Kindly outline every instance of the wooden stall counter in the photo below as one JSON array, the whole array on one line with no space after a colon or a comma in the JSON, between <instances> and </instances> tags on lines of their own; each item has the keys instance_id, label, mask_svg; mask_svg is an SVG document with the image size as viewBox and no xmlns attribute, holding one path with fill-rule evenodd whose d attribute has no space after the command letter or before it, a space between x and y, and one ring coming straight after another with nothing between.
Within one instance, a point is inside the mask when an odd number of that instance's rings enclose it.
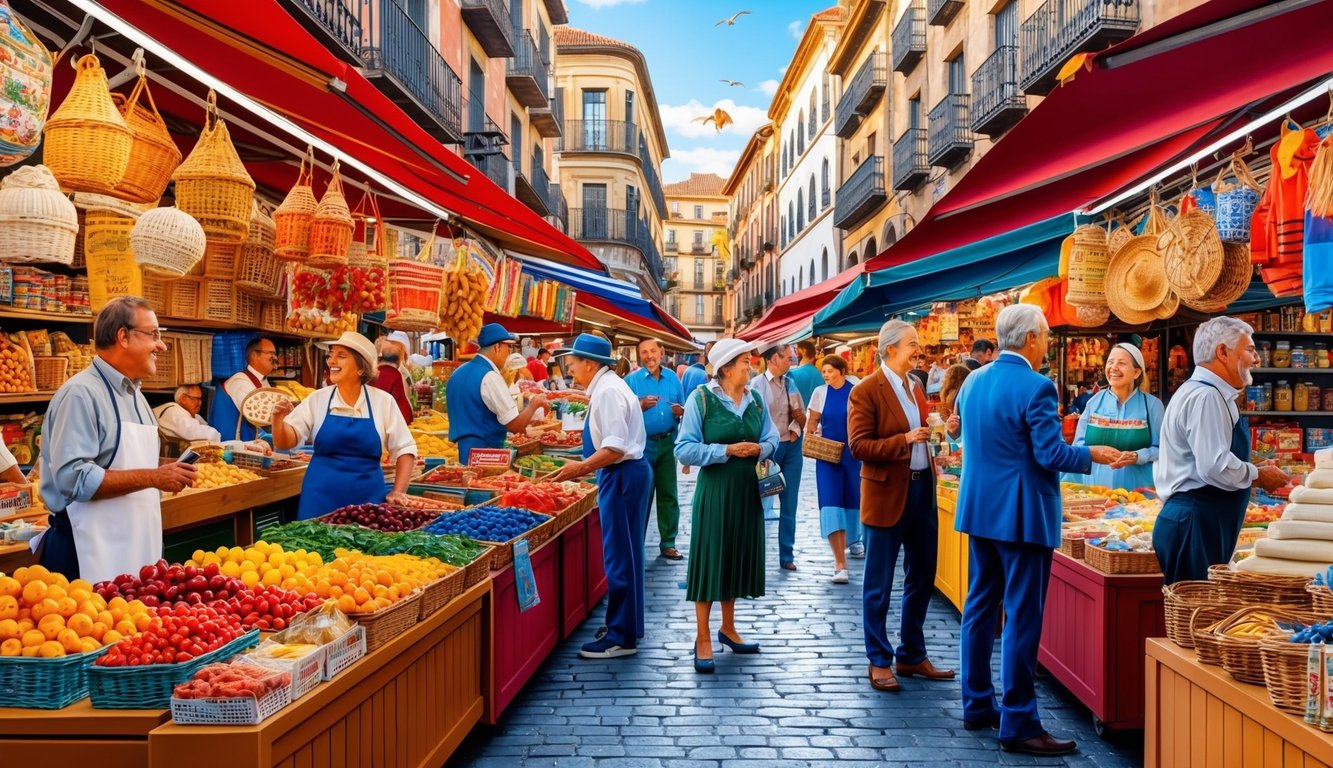
<instances>
[{"instance_id":1,"label":"wooden stall counter","mask_svg":"<svg viewBox=\"0 0 1333 768\"><path fill-rule=\"evenodd\" d=\"M956 488L947 491L937 487L938 543L937 569L934 586L961 612L968 591L969 561L968 536L955 530L956 506Z\"/></svg>"},{"instance_id":2,"label":"wooden stall counter","mask_svg":"<svg viewBox=\"0 0 1333 768\"><path fill-rule=\"evenodd\" d=\"M186 765L196 768L327 766L441 766L481 717L485 706L482 675L483 639L490 633L482 602L490 596L491 581L478 584L423 621L258 726L194 726L166 723L148 735L149 766L165 768Z\"/></svg>"},{"instance_id":3,"label":"wooden stall counter","mask_svg":"<svg viewBox=\"0 0 1333 768\"><path fill-rule=\"evenodd\" d=\"M88 698L60 710L0 708L0 751L7 765L84 765L102 768L140 768L148 764L148 737L150 732L170 718L167 710L94 710Z\"/></svg>"},{"instance_id":4,"label":"wooden stall counter","mask_svg":"<svg viewBox=\"0 0 1333 768\"><path fill-rule=\"evenodd\" d=\"M1145 768L1182 768L1189 765L1204 768L1262 767L1271 768L1325 768L1333 763L1333 734L1323 733L1297 717L1273 708L1265 687L1238 682L1220 667L1199 664L1193 651L1179 647L1164 638L1147 640L1145 681L1146 687Z\"/></svg>"}]
</instances>

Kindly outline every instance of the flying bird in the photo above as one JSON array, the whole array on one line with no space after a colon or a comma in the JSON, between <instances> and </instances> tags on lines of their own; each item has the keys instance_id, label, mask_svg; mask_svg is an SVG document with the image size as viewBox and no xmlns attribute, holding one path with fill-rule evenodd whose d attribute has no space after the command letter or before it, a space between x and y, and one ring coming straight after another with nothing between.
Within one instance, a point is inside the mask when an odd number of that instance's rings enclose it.
<instances>
[{"instance_id":1,"label":"flying bird","mask_svg":"<svg viewBox=\"0 0 1333 768\"><path fill-rule=\"evenodd\" d=\"M738 81L727 79L720 79L719 81L724 83L731 87L743 87L744 85L743 81Z\"/></svg>"},{"instance_id":2,"label":"flying bird","mask_svg":"<svg viewBox=\"0 0 1333 768\"><path fill-rule=\"evenodd\" d=\"M713 115L707 115L694 118L691 122L702 122L706 124L712 122L719 133L728 125L734 122L731 116L724 110L719 107L715 109Z\"/></svg>"},{"instance_id":3,"label":"flying bird","mask_svg":"<svg viewBox=\"0 0 1333 768\"><path fill-rule=\"evenodd\" d=\"M752 13L747 10L742 10L732 15L731 17L722 19L715 23L715 27L721 26L725 24L729 26L734 26L738 17Z\"/></svg>"}]
</instances>

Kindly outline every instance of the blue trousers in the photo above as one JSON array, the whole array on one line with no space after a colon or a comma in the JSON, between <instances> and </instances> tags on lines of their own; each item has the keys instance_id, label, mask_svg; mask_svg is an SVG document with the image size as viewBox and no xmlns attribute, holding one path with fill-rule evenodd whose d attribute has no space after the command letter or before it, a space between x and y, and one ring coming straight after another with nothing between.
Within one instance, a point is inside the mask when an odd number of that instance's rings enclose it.
<instances>
[{"instance_id":1,"label":"blue trousers","mask_svg":"<svg viewBox=\"0 0 1333 768\"><path fill-rule=\"evenodd\" d=\"M971 535L969 539L970 560L969 591L963 608L961 648L963 719L969 722L981 722L995 718L997 711L991 666L995 630L1002 607L1006 616L1002 634L1001 655L1002 696L999 708L999 738L1003 741L1019 741L1037 737L1045 732L1039 717L1034 686L1034 676L1053 550L1040 545L1006 542Z\"/></svg>"},{"instance_id":2,"label":"blue trousers","mask_svg":"<svg viewBox=\"0 0 1333 768\"><path fill-rule=\"evenodd\" d=\"M778 466L784 477L785 489L778 497L779 507L779 565L794 562L794 546L796 531L796 516L803 463L802 448L802 441L799 439L791 442L781 442L771 458Z\"/></svg>"},{"instance_id":3,"label":"blue trousers","mask_svg":"<svg viewBox=\"0 0 1333 768\"><path fill-rule=\"evenodd\" d=\"M875 667L890 668L896 658L899 663L918 664L927 657L923 627L934 586L938 546L938 519L934 498L934 478L928 475L910 482L903 515L895 525L888 527L864 525L863 532L866 555L863 590L863 624L867 657ZM904 586L900 610L900 643L896 650L888 637L887 620L891 605L894 576L900 550L903 550Z\"/></svg>"},{"instance_id":4,"label":"blue trousers","mask_svg":"<svg viewBox=\"0 0 1333 768\"><path fill-rule=\"evenodd\" d=\"M652 473L647 460L635 458L597 471L599 513L602 526L604 566L608 581L606 623L609 639L623 647L633 647L644 634L644 531L650 496L653 490Z\"/></svg>"}]
</instances>

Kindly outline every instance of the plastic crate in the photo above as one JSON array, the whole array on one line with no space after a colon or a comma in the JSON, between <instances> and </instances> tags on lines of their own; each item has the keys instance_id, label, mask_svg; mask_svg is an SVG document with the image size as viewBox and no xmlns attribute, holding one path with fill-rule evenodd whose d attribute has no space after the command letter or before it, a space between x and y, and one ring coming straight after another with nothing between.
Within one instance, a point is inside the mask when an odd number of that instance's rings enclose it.
<instances>
[{"instance_id":1,"label":"plastic crate","mask_svg":"<svg viewBox=\"0 0 1333 768\"><path fill-rule=\"evenodd\" d=\"M366 655L367 651L366 633L364 627L358 624L340 638L325 646L325 657L323 671L323 680L328 681Z\"/></svg>"},{"instance_id":2,"label":"plastic crate","mask_svg":"<svg viewBox=\"0 0 1333 768\"><path fill-rule=\"evenodd\" d=\"M170 707L173 719L177 724L188 725L257 725L278 712L292 702L292 687L285 686L274 690L258 701L250 697L194 699L170 698Z\"/></svg>"},{"instance_id":3,"label":"plastic crate","mask_svg":"<svg viewBox=\"0 0 1333 768\"><path fill-rule=\"evenodd\" d=\"M246 368L245 347L256 335L253 331L228 331L215 334L212 339L211 364L213 378L225 379Z\"/></svg>"},{"instance_id":4,"label":"plastic crate","mask_svg":"<svg viewBox=\"0 0 1333 768\"><path fill-rule=\"evenodd\" d=\"M134 667L88 667L89 692L94 709L164 709L170 707L174 686L189 680L195 672L207 664L225 660L258 643L260 632L256 629L211 652L187 662Z\"/></svg>"},{"instance_id":5,"label":"plastic crate","mask_svg":"<svg viewBox=\"0 0 1333 768\"><path fill-rule=\"evenodd\" d=\"M252 653L240 657L240 662L283 672L290 673L292 681L290 687L292 701L297 700L311 691L322 681L328 646L317 646L314 650L301 657L294 659L285 659L257 656Z\"/></svg>"},{"instance_id":6,"label":"plastic crate","mask_svg":"<svg viewBox=\"0 0 1333 768\"><path fill-rule=\"evenodd\" d=\"M94 659L106 651L106 647L87 653L57 658L0 657L0 707L51 709L60 709L89 696L88 669Z\"/></svg>"}]
</instances>

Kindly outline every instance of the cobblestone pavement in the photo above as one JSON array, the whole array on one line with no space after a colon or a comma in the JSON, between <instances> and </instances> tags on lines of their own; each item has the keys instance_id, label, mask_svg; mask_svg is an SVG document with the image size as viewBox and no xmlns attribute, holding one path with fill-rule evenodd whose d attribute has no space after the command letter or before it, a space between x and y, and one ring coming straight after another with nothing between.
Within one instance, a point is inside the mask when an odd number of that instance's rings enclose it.
<instances>
[{"instance_id":1,"label":"cobblestone pavement","mask_svg":"<svg viewBox=\"0 0 1333 768\"><path fill-rule=\"evenodd\" d=\"M1141 733L1116 734L1109 740L1095 736L1090 714L1054 681L1042 680L1038 689L1043 722L1055 735L1078 739L1081 752L1066 758L1039 758L1000 752L994 731L972 733L961 728L960 683L904 679L899 694L879 693L868 688L861 622L861 560L850 559L851 585L831 585L832 554L819 534L812 462L807 461L802 484L797 546L798 573L782 572L777 567L777 523L767 523L769 573L766 598L737 602L737 625L747 640L762 643L762 654L746 657L723 652L715 642L716 674L699 676L692 670L693 606L684 600L685 563L659 559L655 521L649 525L646 590L647 632L636 656L613 660L581 661L576 653L602 623L599 610L555 651L495 727L475 730L448 765L477 767L544 766L614 768L762 768L768 766L967 766L1016 765L1141 766ZM960 616L946 599L936 594L925 626L931 657L938 665L958 668ZM693 475L681 476L682 530L678 546L687 553ZM714 633L721 616L714 609Z\"/></svg>"}]
</instances>

